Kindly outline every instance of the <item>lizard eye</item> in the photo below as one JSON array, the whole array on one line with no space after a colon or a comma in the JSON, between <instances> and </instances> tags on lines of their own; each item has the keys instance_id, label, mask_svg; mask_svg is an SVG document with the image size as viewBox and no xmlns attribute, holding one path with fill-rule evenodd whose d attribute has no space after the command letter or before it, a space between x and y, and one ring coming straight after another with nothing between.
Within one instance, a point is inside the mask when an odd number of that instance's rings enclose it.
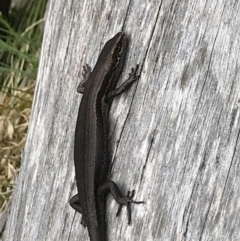
<instances>
[{"instance_id":1,"label":"lizard eye","mask_svg":"<svg viewBox=\"0 0 240 241\"><path fill-rule=\"evenodd\" d=\"M116 52L120 52L121 50L121 45L118 43L116 46Z\"/></svg>"}]
</instances>

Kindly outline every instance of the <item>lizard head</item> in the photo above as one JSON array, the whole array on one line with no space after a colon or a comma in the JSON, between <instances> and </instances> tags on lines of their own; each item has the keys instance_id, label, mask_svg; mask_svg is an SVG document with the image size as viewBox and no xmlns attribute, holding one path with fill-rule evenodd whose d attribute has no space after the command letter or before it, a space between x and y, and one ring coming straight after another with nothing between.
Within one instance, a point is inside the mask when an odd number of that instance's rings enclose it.
<instances>
[{"instance_id":1,"label":"lizard head","mask_svg":"<svg viewBox=\"0 0 240 241\"><path fill-rule=\"evenodd\" d=\"M112 46L111 51L111 55L113 66L113 70L117 69L121 70L125 59L126 49L127 51L128 40L127 35L123 32L119 32L111 39L109 41Z\"/></svg>"},{"instance_id":2,"label":"lizard head","mask_svg":"<svg viewBox=\"0 0 240 241\"><path fill-rule=\"evenodd\" d=\"M101 52L99 59L102 63L106 63L106 67L112 71L118 70L117 71L117 72L121 71L123 66L123 64L125 57L126 52L128 43L128 39L126 34L123 32L119 32L112 38L108 41L106 43L104 47Z\"/></svg>"}]
</instances>

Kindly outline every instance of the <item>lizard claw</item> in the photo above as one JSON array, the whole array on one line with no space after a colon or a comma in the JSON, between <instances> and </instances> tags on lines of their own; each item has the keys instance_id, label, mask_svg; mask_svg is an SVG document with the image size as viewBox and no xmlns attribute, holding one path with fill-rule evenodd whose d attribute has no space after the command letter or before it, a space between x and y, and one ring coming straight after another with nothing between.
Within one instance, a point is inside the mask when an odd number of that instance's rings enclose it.
<instances>
[{"instance_id":1,"label":"lizard claw","mask_svg":"<svg viewBox=\"0 0 240 241\"><path fill-rule=\"evenodd\" d=\"M137 75L137 72L139 68L139 64L137 64L135 68L132 68L130 73L129 74L129 78L133 79L131 80L133 81L137 80L140 76L140 75L141 74Z\"/></svg>"},{"instance_id":2,"label":"lizard claw","mask_svg":"<svg viewBox=\"0 0 240 241\"><path fill-rule=\"evenodd\" d=\"M116 216L119 216L121 212L123 204L124 205L128 206L127 207L128 215L128 225L131 225L132 221L131 216L131 209L130 205L131 203L138 204L145 203L142 201L135 201L131 199L133 198L135 194L135 190L131 191L128 191L128 192L127 196L123 197L120 204L119 205L118 212L117 210Z\"/></svg>"}]
</instances>

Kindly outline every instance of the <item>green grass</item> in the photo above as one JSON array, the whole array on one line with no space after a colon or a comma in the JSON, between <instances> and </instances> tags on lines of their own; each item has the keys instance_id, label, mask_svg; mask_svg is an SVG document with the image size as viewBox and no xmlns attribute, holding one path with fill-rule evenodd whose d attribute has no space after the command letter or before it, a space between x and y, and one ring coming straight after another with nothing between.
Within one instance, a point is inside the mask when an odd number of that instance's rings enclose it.
<instances>
[{"instance_id":1,"label":"green grass","mask_svg":"<svg viewBox=\"0 0 240 241\"><path fill-rule=\"evenodd\" d=\"M5 21L0 14L0 212L3 211L11 196L19 170L21 162L21 151L25 144L28 125L32 102L34 89L38 68L39 56L41 47L44 24L44 17L47 0L27 0L20 3L14 2L10 12L9 20Z\"/></svg>"}]
</instances>

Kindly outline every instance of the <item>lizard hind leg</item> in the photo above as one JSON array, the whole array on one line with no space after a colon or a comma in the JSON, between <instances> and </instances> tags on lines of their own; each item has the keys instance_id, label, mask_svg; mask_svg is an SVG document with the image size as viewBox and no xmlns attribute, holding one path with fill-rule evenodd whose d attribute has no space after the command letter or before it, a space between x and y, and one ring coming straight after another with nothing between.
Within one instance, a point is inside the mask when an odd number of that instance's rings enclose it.
<instances>
[{"instance_id":1,"label":"lizard hind leg","mask_svg":"<svg viewBox=\"0 0 240 241\"><path fill-rule=\"evenodd\" d=\"M106 182L98 187L98 194L101 195L105 194L110 191L113 197L119 205L119 207L116 216L119 216L120 213L123 205L127 206L128 216L128 223L130 226L132 221L131 216L131 210L130 203L139 204L145 203L142 201L136 201L132 200L133 197L135 193L135 189L131 192L129 191L127 196L124 196L121 192L119 188L116 183L112 181L110 181Z\"/></svg>"},{"instance_id":2,"label":"lizard hind leg","mask_svg":"<svg viewBox=\"0 0 240 241\"><path fill-rule=\"evenodd\" d=\"M70 206L78 212L82 214L82 209L80 205L79 200L78 194L74 195L70 200ZM82 217L81 223L85 229L86 225L87 226L85 221L84 220L83 215Z\"/></svg>"},{"instance_id":3,"label":"lizard hind leg","mask_svg":"<svg viewBox=\"0 0 240 241\"><path fill-rule=\"evenodd\" d=\"M135 193L135 190L132 191L128 191L127 197L126 195L123 199L125 199L125 203L123 204L120 204L119 202L119 207L117 212L116 215L117 216L119 216L121 212L122 208L123 205L126 205L127 206L128 218L128 225L131 225L132 221L131 214L131 209L130 205L131 203L138 204L142 204L145 202L141 201L136 201L132 200L133 197Z\"/></svg>"}]
</instances>

